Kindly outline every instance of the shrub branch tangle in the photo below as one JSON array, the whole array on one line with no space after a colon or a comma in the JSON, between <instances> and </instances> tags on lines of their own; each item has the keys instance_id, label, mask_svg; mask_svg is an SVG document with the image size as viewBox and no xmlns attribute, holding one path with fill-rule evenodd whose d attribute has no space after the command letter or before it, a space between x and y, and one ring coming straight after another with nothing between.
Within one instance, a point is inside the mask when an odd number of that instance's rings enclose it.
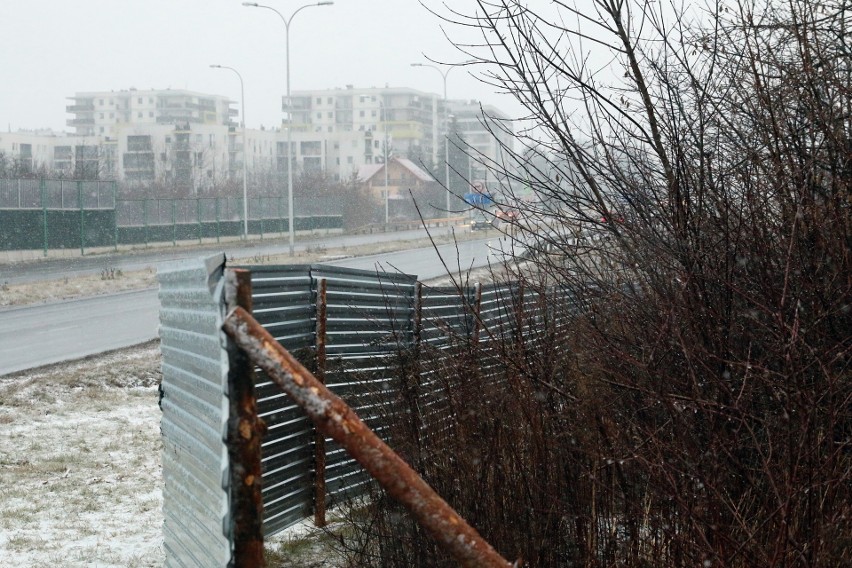
<instances>
[{"instance_id":1,"label":"shrub branch tangle","mask_svg":"<svg viewBox=\"0 0 852 568\"><path fill-rule=\"evenodd\" d=\"M531 252L531 260L518 264L518 277L542 298L556 288L582 307L554 326L538 317L523 341L483 328L481 345L506 373L503 382L479 384L466 356L444 361L450 436L421 439L427 455L417 457L430 483L508 558L522 556L531 566L835 566L852 564L852 388L850 384L852 245L852 5L848 1L720 2L680 12L667 3L596 0L592 5L480 0L469 14L441 8L451 39L454 25L479 28L482 42L457 46L483 80L514 95L527 111L515 129L515 146L503 148L504 163L492 163L469 147L471 158L487 164L504 185L504 200L515 204L527 187L539 198L526 204L511 233ZM441 565L414 527L407 531L392 509L376 506L360 542L374 566ZM493 117L483 122L495 129L507 124Z\"/></svg>"}]
</instances>

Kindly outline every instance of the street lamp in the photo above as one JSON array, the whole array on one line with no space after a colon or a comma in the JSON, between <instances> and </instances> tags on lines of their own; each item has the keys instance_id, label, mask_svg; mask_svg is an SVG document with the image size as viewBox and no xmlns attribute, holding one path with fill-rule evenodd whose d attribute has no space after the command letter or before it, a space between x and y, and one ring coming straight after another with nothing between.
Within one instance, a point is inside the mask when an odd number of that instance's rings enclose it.
<instances>
[{"instance_id":1,"label":"street lamp","mask_svg":"<svg viewBox=\"0 0 852 568\"><path fill-rule=\"evenodd\" d=\"M445 144L445 165L446 187L447 191L446 198L446 205L447 217L450 217L451 213L450 199L451 193L449 169L449 126L448 119L449 121L447 94L447 76L456 66L454 65L448 66L445 71L435 65L419 63L411 63L411 67L428 67L436 70L441 74L443 81L443 94L445 117L445 122L447 130Z\"/></svg>"},{"instance_id":2,"label":"street lamp","mask_svg":"<svg viewBox=\"0 0 852 568\"><path fill-rule=\"evenodd\" d=\"M244 84L242 76L236 69L227 66L211 64L210 68L230 70L235 73L239 78L241 89L241 110L242 128L243 150L243 192L244 226L244 238L248 241L248 223L247 178L247 151L248 147L246 133L245 110L245 105Z\"/></svg>"},{"instance_id":3,"label":"street lamp","mask_svg":"<svg viewBox=\"0 0 852 568\"><path fill-rule=\"evenodd\" d=\"M384 164L385 208L385 224L387 225L389 221L389 207L388 170L389 166L388 161L388 141L386 108L383 101L379 101L384 134Z\"/></svg>"},{"instance_id":4,"label":"street lamp","mask_svg":"<svg viewBox=\"0 0 852 568\"><path fill-rule=\"evenodd\" d=\"M297 13L306 8L317 6L331 6L333 1L322 1L304 5L298 8L287 18L283 14L273 7L252 2L243 2L242 6L268 9L276 13L281 19L285 26L286 60L286 94L288 123L287 134L287 155L288 163L287 167L288 177L288 198L289 248L290 257L294 255L294 242L295 238L294 225L294 211L292 169L293 162L292 141L292 116L290 96L290 58L289 35L290 24Z\"/></svg>"}]
</instances>

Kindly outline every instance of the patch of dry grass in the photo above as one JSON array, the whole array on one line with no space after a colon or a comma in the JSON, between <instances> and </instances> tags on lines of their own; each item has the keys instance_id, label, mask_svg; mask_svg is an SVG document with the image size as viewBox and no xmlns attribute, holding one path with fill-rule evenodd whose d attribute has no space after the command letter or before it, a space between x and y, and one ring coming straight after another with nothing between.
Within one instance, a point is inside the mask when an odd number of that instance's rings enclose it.
<instances>
[{"instance_id":1,"label":"patch of dry grass","mask_svg":"<svg viewBox=\"0 0 852 568\"><path fill-rule=\"evenodd\" d=\"M128 272L114 269L104 269L100 274L72 277L21 284L0 284L0 306L17 306L94 296L130 290L136 290L156 286L156 271L152 269Z\"/></svg>"}]
</instances>

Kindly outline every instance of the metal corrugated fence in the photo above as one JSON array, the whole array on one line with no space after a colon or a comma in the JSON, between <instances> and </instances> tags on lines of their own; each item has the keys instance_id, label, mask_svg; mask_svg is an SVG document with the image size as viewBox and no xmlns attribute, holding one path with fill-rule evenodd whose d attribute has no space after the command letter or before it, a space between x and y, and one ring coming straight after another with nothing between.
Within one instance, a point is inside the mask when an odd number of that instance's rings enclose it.
<instances>
[{"instance_id":1,"label":"metal corrugated fence","mask_svg":"<svg viewBox=\"0 0 852 568\"><path fill-rule=\"evenodd\" d=\"M505 383L507 349L518 349L514 356L526 358L549 337L547 332L564 323L563 307L572 310L569 295L555 291L546 297L516 285L433 288L422 285L412 276L304 264L300 266L243 266L251 271L253 317L310 370L317 370L317 332L325 335L322 377L329 388L346 401L377 434L391 442L390 426L406 423L418 432L420 458L428 458L430 445L451 434L454 396L475 396L486 385ZM166 553L190 559L187 564L218 566L228 541L227 514L227 458L224 441L227 416L227 358L220 329L224 307L220 289L222 258L161 269L163 388L164 476L166 480ZM260 370L256 369L257 412L268 428L261 450L263 529L267 537L287 527L325 508L367 491L369 476L332 440L318 441L313 423ZM323 325L318 326L318 303L325 305Z\"/></svg>"},{"instance_id":2,"label":"metal corrugated fence","mask_svg":"<svg viewBox=\"0 0 852 568\"><path fill-rule=\"evenodd\" d=\"M204 259L184 261L159 267L158 276L160 287L160 333L163 362L161 430L163 434L162 462L164 483L164 543L167 566L226 566L231 558L231 538L228 533L229 521L228 457L225 442L228 414L227 384L228 360L222 341L222 280L224 255Z\"/></svg>"}]
</instances>

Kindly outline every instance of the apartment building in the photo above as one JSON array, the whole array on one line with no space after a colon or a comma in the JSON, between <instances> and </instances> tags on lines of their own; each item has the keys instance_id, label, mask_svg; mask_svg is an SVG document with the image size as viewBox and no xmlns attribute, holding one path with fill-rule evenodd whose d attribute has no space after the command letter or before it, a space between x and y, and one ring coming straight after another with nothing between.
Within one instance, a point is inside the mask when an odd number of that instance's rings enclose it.
<instances>
[{"instance_id":1,"label":"apartment building","mask_svg":"<svg viewBox=\"0 0 852 568\"><path fill-rule=\"evenodd\" d=\"M183 90L129 90L102 92L77 92L66 109L72 116L66 123L75 129L71 134L24 132L0 134L0 152L32 171L42 168L67 175L117 179L132 185L146 185L156 182L178 186L197 194L223 180L240 178L245 163L250 176L277 183L286 178L288 164L287 129L248 129L245 141L236 121L238 113L229 98ZM286 125L286 111L292 115L292 160L294 173L323 171L338 179L348 179L366 165L383 163L386 156L408 159L417 164L441 164L444 156L438 155L451 118L470 144L492 159L497 159L500 145L482 124L478 102L444 101L437 95L403 87L359 88L349 86L339 89L295 91L289 101L283 99ZM502 116L497 109L486 107L495 116Z\"/></svg>"},{"instance_id":2,"label":"apartment building","mask_svg":"<svg viewBox=\"0 0 852 568\"><path fill-rule=\"evenodd\" d=\"M481 105L478 101L449 100L447 107L450 119L468 146L468 152L470 156L469 165L468 180L488 181L488 166L495 163L500 164L510 157L504 155L504 148L512 148L513 137L508 116L494 106L488 105Z\"/></svg>"},{"instance_id":3,"label":"apartment building","mask_svg":"<svg viewBox=\"0 0 852 568\"><path fill-rule=\"evenodd\" d=\"M43 170L67 177L107 178L115 176L115 155L111 148L102 146L100 140L93 137L72 135L45 130L21 130L16 132L0 132L0 154L3 160L2 168L7 174L24 176L33 174Z\"/></svg>"},{"instance_id":4,"label":"apartment building","mask_svg":"<svg viewBox=\"0 0 852 568\"><path fill-rule=\"evenodd\" d=\"M493 128L495 121L503 121L508 117L494 106L481 107L478 101L444 100L437 95L403 87L357 88L350 85L343 89L303 90L293 92L289 103L284 97L282 109L292 113L293 140L297 142L297 166L322 169L344 178L363 166L383 162L386 140L389 155L411 159L417 162L440 164L444 158L439 153L450 124L454 124L466 141L482 158L483 163L501 160L501 144L512 144L511 132L504 132L507 122L500 128ZM483 179L486 174L485 166L473 160L471 174L474 179Z\"/></svg>"},{"instance_id":5,"label":"apartment building","mask_svg":"<svg viewBox=\"0 0 852 568\"><path fill-rule=\"evenodd\" d=\"M114 138L123 125L171 125L175 124L206 125L235 125L231 120L238 112L231 107L232 102L226 97L183 90L139 90L131 88L126 90L103 92L79 92L68 98L74 102L65 108L74 117L67 120L67 125L73 127L77 135Z\"/></svg>"}]
</instances>

